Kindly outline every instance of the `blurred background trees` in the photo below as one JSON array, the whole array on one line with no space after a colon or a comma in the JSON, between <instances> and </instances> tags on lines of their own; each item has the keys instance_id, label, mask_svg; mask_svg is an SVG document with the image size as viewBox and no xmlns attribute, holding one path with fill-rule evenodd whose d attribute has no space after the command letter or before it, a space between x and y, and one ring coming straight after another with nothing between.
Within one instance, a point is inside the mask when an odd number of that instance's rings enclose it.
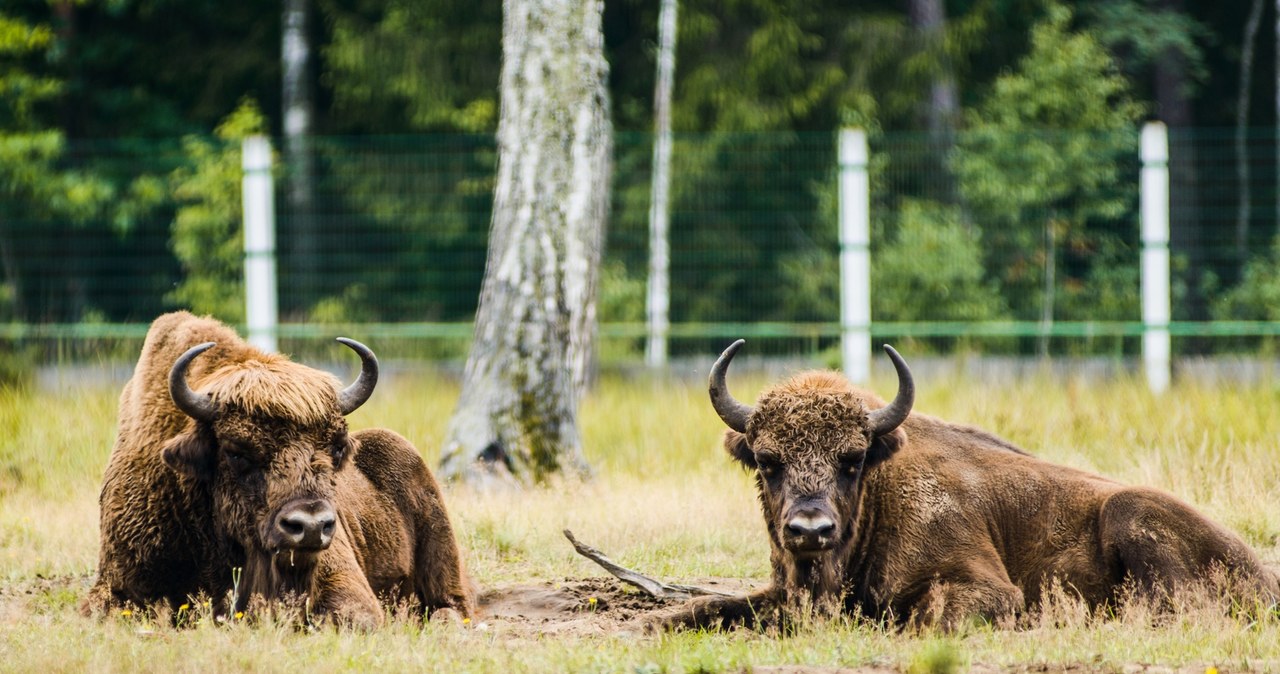
<instances>
[{"instance_id":1,"label":"blurred background trees","mask_svg":"<svg viewBox=\"0 0 1280 674\"><path fill-rule=\"evenodd\" d=\"M1276 9L1267 2L1251 29L1252 3L1189 3L1182 0L876 0L855 5L831 0L683 0L679 15L671 202L671 321L835 321L834 130L850 123L869 129L874 154L876 315L883 320L1075 320L1136 317L1135 133L1144 117L1171 125L1178 319L1264 316L1276 230L1276 136L1258 130L1276 125ZM141 321L176 305L200 307L236 321L234 301L197 288L197 265L213 265L228 241L201 243L199 256L183 252L199 218L234 217L239 197L212 184L222 135L244 124L241 100L257 101L264 130L284 136L283 2L190 0L10 0L0 11L0 319L22 321ZM310 91L312 196L308 213L281 210L281 313L290 320L466 321L476 312L492 201L501 45L501 4L440 0L310 0L304 29L311 56L302 75ZM658 10L657 0L607 0L603 13L617 163L600 314L634 320L646 269L647 209ZM93 281L114 265L146 270L114 285ZM281 167L282 184L300 168L288 160ZM33 268L40 259L59 259L56 269ZM1250 178L1241 201L1240 161ZM922 293L949 299L920 306Z\"/></svg>"}]
</instances>

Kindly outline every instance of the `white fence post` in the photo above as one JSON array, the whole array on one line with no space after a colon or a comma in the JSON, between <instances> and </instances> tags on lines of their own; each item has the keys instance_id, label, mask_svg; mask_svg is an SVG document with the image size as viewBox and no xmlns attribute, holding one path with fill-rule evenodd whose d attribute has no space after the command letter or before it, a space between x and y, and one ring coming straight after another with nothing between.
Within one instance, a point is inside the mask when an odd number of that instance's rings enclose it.
<instances>
[{"instance_id":1,"label":"white fence post","mask_svg":"<svg viewBox=\"0 0 1280 674\"><path fill-rule=\"evenodd\" d=\"M1171 342L1169 327L1171 317L1169 229L1169 158L1167 128L1162 122L1151 122L1144 126L1141 133L1141 193L1140 200L1142 251L1141 270L1143 338L1142 343L1144 367L1150 391L1161 393L1168 389L1171 379Z\"/></svg>"},{"instance_id":2,"label":"white fence post","mask_svg":"<svg viewBox=\"0 0 1280 674\"><path fill-rule=\"evenodd\" d=\"M271 143L265 136L252 136L244 139L242 146L242 193L244 228L244 257L246 313L249 343L269 353L277 350L278 307L275 251L274 188L271 170Z\"/></svg>"},{"instance_id":3,"label":"white fence post","mask_svg":"<svg viewBox=\"0 0 1280 674\"><path fill-rule=\"evenodd\" d=\"M841 313L841 350L844 372L852 382L861 384L869 381L871 352L870 326L871 322L870 286L868 149L866 133L861 129L842 129L839 134L838 152L839 170L839 214Z\"/></svg>"}]
</instances>

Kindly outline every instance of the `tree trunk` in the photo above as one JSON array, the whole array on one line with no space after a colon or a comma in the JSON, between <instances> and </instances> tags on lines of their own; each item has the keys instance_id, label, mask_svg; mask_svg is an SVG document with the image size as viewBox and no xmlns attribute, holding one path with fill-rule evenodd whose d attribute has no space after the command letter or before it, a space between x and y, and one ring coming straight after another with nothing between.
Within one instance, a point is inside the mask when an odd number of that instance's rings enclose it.
<instances>
[{"instance_id":1,"label":"tree trunk","mask_svg":"<svg viewBox=\"0 0 1280 674\"><path fill-rule=\"evenodd\" d=\"M1253 0L1244 29L1240 69L1235 136L1235 146L1238 201L1235 240L1236 254L1242 265L1248 255L1249 222L1251 214L1250 201L1250 171L1246 133L1247 135L1250 101L1250 92L1255 44L1263 7L1263 0Z\"/></svg>"},{"instance_id":2,"label":"tree trunk","mask_svg":"<svg viewBox=\"0 0 1280 674\"><path fill-rule=\"evenodd\" d=\"M504 4L503 63L500 86L501 108L497 139L499 158L487 264L461 396L447 432L441 464L441 475L483 485L537 483L558 472L587 473L575 416L585 384L595 324L595 298L605 219L608 213L612 141L606 86L608 68L603 55L602 0L506 0Z\"/></svg>"},{"instance_id":3,"label":"tree trunk","mask_svg":"<svg viewBox=\"0 0 1280 674\"><path fill-rule=\"evenodd\" d=\"M284 0L282 28L282 99L285 160L288 168L286 175L287 199L290 214L288 235L284 237L289 243L293 282L289 284L294 292L296 305L305 310L315 301L319 274L318 246L314 215L314 163L310 140L313 130L313 104L309 65L310 61L309 0Z\"/></svg>"},{"instance_id":4,"label":"tree trunk","mask_svg":"<svg viewBox=\"0 0 1280 674\"><path fill-rule=\"evenodd\" d=\"M649 218L650 232L650 250L647 298L648 341L646 348L646 363L653 368L665 367L667 361L670 299L669 284L669 194L672 136L670 114L674 74L677 25L677 0L662 0L659 21L659 47L654 101L655 133Z\"/></svg>"},{"instance_id":5,"label":"tree trunk","mask_svg":"<svg viewBox=\"0 0 1280 674\"><path fill-rule=\"evenodd\" d=\"M945 47L946 12L943 0L908 0L908 12L911 23L917 34L922 49L936 56L936 67L931 79L929 95L924 105L923 113L929 134L928 171L938 177L939 183L934 186L934 197L948 203L957 203L959 199L956 185L947 163L947 158L953 146L959 111L957 87L950 61Z\"/></svg>"}]
</instances>

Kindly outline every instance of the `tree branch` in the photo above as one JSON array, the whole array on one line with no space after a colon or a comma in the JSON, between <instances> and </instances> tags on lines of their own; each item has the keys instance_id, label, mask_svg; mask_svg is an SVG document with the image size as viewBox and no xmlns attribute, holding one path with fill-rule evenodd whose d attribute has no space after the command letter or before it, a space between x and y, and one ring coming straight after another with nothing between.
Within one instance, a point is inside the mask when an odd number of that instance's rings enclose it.
<instances>
[{"instance_id":1,"label":"tree branch","mask_svg":"<svg viewBox=\"0 0 1280 674\"><path fill-rule=\"evenodd\" d=\"M570 530L564 528L563 533L578 553L596 563L618 579L639 589L652 597L665 600L686 600L696 596L710 595L723 596L734 596L733 594L711 589L679 584L668 584L616 564L599 550L576 539Z\"/></svg>"}]
</instances>

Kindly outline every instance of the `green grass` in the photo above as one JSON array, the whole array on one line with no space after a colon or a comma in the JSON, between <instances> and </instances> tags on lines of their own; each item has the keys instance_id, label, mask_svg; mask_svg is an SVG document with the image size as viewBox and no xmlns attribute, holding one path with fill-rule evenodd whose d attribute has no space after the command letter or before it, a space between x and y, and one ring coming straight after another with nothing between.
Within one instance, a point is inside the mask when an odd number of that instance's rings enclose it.
<instances>
[{"instance_id":1,"label":"green grass","mask_svg":"<svg viewBox=\"0 0 1280 674\"><path fill-rule=\"evenodd\" d=\"M747 633L646 636L635 634L546 634L397 622L373 634L301 633L285 625L215 625L207 619L185 630L127 620L90 621L74 612L97 560L97 490L114 434L116 390L90 388L60 394L0 389L0 671L353 671L735 671L763 665L882 666L921 672L961 671L975 664L1016 669L1074 664L1116 672L1135 662L1188 668L1280 670L1280 617L1231 618L1218 609L1189 607L1169 617L1134 610L1109 620L1090 618L1069 605L1055 608L1022 630L998 630L979 625L957 635L901 634L840 620L807 626L790 638ZM624 564L672 581L717 577L764 580L768 551L750 479L718 447L722 426L709 407L701 382L604 379L585 401L581 421L594 479L526 493L486 495L451 486L447 496L471 573L482 587L600 575L601 571L574 553L559 532L566 527ZM1152 397L1136 379L1094 385L1041 379L993 388L954 379L920 382L917 410L998 432L1046 459L1169 490L1241 534L1273 565L1280 559L1280 397L1272 387L1178 385L1164 397ZM430 374L389 381L351 420L352 427L387 426L408 436L433 466L458 391L456 383ZM748 401L767 381L735 375L732 390ZM872 387L890 396L895 385L886 379Z\"/></svg>"}]
</instances>

